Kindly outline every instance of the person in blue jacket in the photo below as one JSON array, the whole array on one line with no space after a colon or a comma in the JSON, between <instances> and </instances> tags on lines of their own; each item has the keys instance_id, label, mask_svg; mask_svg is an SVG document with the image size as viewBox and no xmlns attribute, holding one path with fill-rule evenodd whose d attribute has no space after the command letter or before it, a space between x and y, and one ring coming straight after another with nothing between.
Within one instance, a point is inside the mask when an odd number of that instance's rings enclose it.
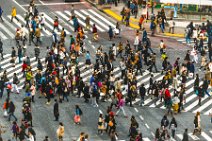
<instances>
[{"instance_id":1,"label":"person in blue jacket","mask_svg":"<svg viewBox=\"0 0 212 141\"><path fill-rule=\"evenodd\" d=\"M3 23L4 21L2 18L3 10L0 5L0 18Z\"/></svg>"}]
</instances>

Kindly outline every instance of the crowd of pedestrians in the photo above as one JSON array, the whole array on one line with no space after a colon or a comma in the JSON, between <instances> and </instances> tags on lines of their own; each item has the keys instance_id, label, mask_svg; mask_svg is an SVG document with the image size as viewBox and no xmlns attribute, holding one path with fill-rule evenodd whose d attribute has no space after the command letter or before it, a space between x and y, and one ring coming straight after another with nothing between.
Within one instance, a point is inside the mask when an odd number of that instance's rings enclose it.
<instances>
[{"instance_id":1,"label":"crowd of pedestrians","mask_svg":"<svg viewBox=\"0 0 212 141\"><path fill-rule=\"evenodd\" d=\"M103 45L97 48L94 62L92 62L90 52L86 50L84 29L79 23L77 18L74 14L73 9L71 19L75 30L76 36L70 34L70 49L65 46L67 34L64 28L59 29L59 18L55 17L52 34L53 42L47 48L45 63L41 63L39 46L42 45L41 36L41 30L45 30L45 17L40 13L32 0L28 8L25 19L26 24L16 31L15 37L17 48L12 47L11 62L15 66L17 57L22 66L22 70L24 81L23 91L19 91L17 87L20 81L15 72L12 81L8 79L8 74L6 69L1 77L0 83L1 99L5 89L7 93L7 97L3 105L3 116L9 120L14 119L11 126L11 131L15 139L19 138L20 141L27 139L30 141L36 141L36 134L33 128L32 104L42 98L46 99L46 105L53 106L53 114L55 121L59 121L58 128L55 132L59 141L63 141L64 135L66 134L64 125L60 120L60 104L65 104L71 101L70 97L75 96L79 98L84 98L86 104L90 103L94 107L98 107L102 101L107 101L108 107L106 112L100 114L97 120L97 128L98 134L102 134L107 133L112 141L117 141L119 136L116 128L118 123L116 121L117 117L121 116L120 111L122 112L124 117L128 119L129 117L125 111L126 106L134 107L133 102L137 98L141 98L140 106L143 106L147 95L152 97L155 105L159 102L164 104L167 112L161 120L161 127L157 128L155 134L155 140L168 140L171 138L175 138L176 130L178 126L175 114L179 114L184 108L183 106L186 102L186 82L190 79L194 79L194 94L198 95L199 105L201 105L201 99L206 95L211 97L209 88L212 84L211 78L212 66L210 62L212 53L211 43L212 33L212 24L208 21L206 26L202 25L200 33L202 32L207 33L208 38L209 62L207 60L205 47L202 45L202 41L194 38L196 44L193 49L188 51L184 59L177 57L175 62L171 62L166 53L166 44L162 39L159 45L159 56L151 47L151 41L147 34L146 29L142 27L142 23L145 17L141 16L139 23L141 31L136 31L134 41L132 46L129 41L112 44L108 52L104 50ZM133 114L130 118L129 137L131 141L142 141L142 131L138 131L139 125ZM23 117L20 124L15 114L16 106L11 99L11 93L19 94L24 93L26 97L23 99L22 112ZM151 24L152 36L156 27L155 22L156 20L162 32L164 32L166 19L163 9L157 17L151 17ZM27 40L30 45L32 41L36 46L34 49L36 60L38 63L36 72L33 69L30 60L26 55L26 48ZM85 69L93 69L92 74L88 80L84 80L81 75L81 71L79 65L79 58L83 55L86 64ZM129 15L133 14L137 17L136 3L129 4L130 11L123 9L122 14L123 18L129 26ZM82 125L81 117L85 115L79 104L75 106L75 110L73 120L76 125ZM196 53L201 53L201 66L199 70L204 69L204 73L203 84L200 83L200 79L196 69L198 61L195 57ZM148 86L138 84L136 77L142 76L145 71L151 72ZM194 118L194 130L193 134L201 133L200 118L200 112L197 112ZM108 29L109 40L114 40L114 36L119 35L120 29L119 23L117 23L116 28L119 32L114 32L111 26ZM121 73L119 77L115 77L114 70L114 62L120 59L120 65ZM162 69L160 74L164 77L160 80L154 80L154 73L159 73L157 62L161 62ZM189 44L189 39L194 33L194 28L191 22L187 27L189 36L185 36ZM98 42L98 30L94 23L92 27L93 40ZM88 141L89 135L84 132L80 133L78 141ZM16 10L13 6L11 16L11 23L14 17L18 22L19 20L16 16ZM183 136L183 141L188 141L188 129L185 129ZM91 27L89 15L85 21L87 30ZM3 53L2 47L3 45L0 39L0 53ZM43 141L50 141L49 137L45 136ZM58 38L55 30L61 33ZM170 123L168 117L170 114L172 118ZM174 88L173 95L170 88ZM25 55L27 59L22 59ZM51 104L53 100L55 104ZM1 133L5 132L2 129Z\"/></svg>"}]
</instances>

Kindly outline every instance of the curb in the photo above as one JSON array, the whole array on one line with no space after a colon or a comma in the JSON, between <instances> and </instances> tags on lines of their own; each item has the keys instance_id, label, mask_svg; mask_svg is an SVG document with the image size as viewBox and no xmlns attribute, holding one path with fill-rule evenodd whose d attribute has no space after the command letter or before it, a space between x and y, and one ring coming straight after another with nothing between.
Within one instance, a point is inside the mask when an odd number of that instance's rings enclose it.
<instances>
[{"instance_id":1,"label":"curb","mask_svg":"<svg viewBox=\"0 0 212 141\"><path fill-rule=\"evenodd\" d=\"M121 21L122 17L113 11L109 9L103 9L102 11L109 16L113 18L118 21ZM185 37L184 34L172 34L167 32L163 34L165 35L163 36L174 37L179 37L184 38ZM135 24L134 25L131 21L130 23L130 27L134 28L135 29L139 29L139 26ZM130 20L135 22L136 20L138 23L139 20L132 18L130 18Z\"/></svg>"}]
</instances>

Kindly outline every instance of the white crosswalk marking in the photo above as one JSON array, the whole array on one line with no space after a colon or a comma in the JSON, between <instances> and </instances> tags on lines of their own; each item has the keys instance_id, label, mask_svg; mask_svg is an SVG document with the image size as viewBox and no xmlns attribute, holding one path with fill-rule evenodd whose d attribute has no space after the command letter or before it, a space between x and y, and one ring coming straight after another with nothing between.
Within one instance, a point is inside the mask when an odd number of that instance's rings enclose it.
<instances>
[{"instance_id":1,"label":"white crosswalk marking","mask_svg":"<svg viewBox=\"0 0 212 141\"><path fill-rule=\"evenodd\" d=\"M143 138L143 141L152 141L148 138Z\"/></svg>"},{"instance_id":2,"label":"white crosswalk marking","mask_svg":"<svg viewBox=\"0 0 212 141\"><path fill-rule=\"evenodd\" d=\"M212 107L211 109L205 112L204 115L209 115L210 112L212 115Z\"/></svg>"},{"instance_id":3,"label":"white crosswalk marking","mask_svg":"<svg viewBox=\"0 0 212 141\"><path fill-rule=\"evenodd\" d=\"M106 25L109 25L114 28L115 28L115 25L101 15L94 11L95 10L89 9L88 11L92 13L94 15L102 20L106 23L108 24Z\"/></svg>"},{"instance_id":4,"label":"white crosswalk marking","mask_svg":"<svg viewBox=\"0 0 212 141\"><path fill-rule=\"evenodd\" d=\"M201 136L202 136L208 141L212 141L212 138L204 132L201 132Z\"/></svg>"},{"instance_id":5,"label":"white crosswalk marking","mask_svg":"<svg viewBox=\"0 0 212 141\"><path fill-rule=\"evenodd\" d=\"M200 140L196 135L192 135L194 134L192 133L187 134L194 140Z\"/></svg>"},{"instance_id":6,"label":"white crosswalk marking","mask_svg":"<svg viewBox=\"0 0 212 141\"><path fill-rule=\"evenodd\" d=\"M82 10L80 11L86 15L89 15L90 18L94 20L94 22L100 25L106 29L107 30L109 30L109 27L107 26L96 18L86 11L84 10Z\"/></svg>"},{"instance_id":7,"label":"white crosswalk marking","mask_svg":"<svg viewBox=\"0 0 212 141\"><path fill-rule=\"evenodd\" d=\"M197 109L192 112L195 113L199 111L200 112L211 105L212 103L212 99L211 99L205 103L202 104L204 105L202 105Z\"/></svg>"},{"instance_id":8,"label":"white crosswalk marking","mask_svg":"<svg viewBox=\"0 0 212 141\"><path fill-rule=\"evenodd\" d=\"M85 10L80 9L74 11L77 17L80 24L81 25L84 27L86 26L85 21L87 15L89 15L90 19L90 23L91 25L95 24L99 32L107 32L109 28L109 24L112 28L115 28L115 24L111 22L100 14L96 12L91 9ZM20 21L18 22L15 18L12 23L10 22L11 16L12 15L7 15L5 19L5 17L2 17L4 21L4 23L0 23L0 38L2 38L4 40L12 38L16 37L15 36L16 30L21 27L22 23L24 26L26 23L25 18L24 20L25 15L18 15L17 13L17 17ZM65 27L66 34L72 34L68 31L74 31L73 23L72 19L71 21L68 21L71 14L69 11L57 11L53 14L55 14L58 16L59 20L59 29L61 30L63 25L64 29ZM44 14L45 19L45 24L46 30L41 30L41 36L51 36L52 34L54 20L49 15L49 13L44 13L42 11L42 14ZM54 31L58 34L60 34L60 32L56 30ZM90 31L92 31L92 27L90 27ZM95 48L94 46L91 47ZM87 37L86 34L85 37Z\"/></svg>"},{"instance_id":9,"label":"white crosswalk marking","mask_svg":"<svg viewBox=\"0 0 212 141\"><path fill-rule=\"evenodd\" d=\"M4 40L8 39L0 30L0 38Z\"/></svg>"},{"instance_id":10,"label":"white crosswalk marking","mask_svg":"<svg viewBox=\"0 0 212 141\"><path fill-rule=\"evenodd\" d=\"M0 29L4 30L6 34L7 34L12 38L16 37L14 35L14 34L9 31L7 27L5 27L1 22L0 25Z\"/></svg>"}]
</instances>

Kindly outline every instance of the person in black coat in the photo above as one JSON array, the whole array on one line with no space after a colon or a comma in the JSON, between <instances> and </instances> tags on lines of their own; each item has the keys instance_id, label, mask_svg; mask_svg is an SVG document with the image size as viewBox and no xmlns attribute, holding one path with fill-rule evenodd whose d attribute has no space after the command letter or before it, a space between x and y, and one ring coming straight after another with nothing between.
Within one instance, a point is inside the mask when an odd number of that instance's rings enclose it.
<instances>
[{"instance_id":1,"label":"person in black coat","mask_svg":"<svg viewBox=\"0 0 212 141\"><path fill-rule=\"evenodd\" d=\"M55 103L53 109L54 114L55 118L55 121L58 121L59 119L59 105L57 101L57 99L55 99Z\"/></svg>"},{"instance_id":2,"label":"person in black coat","mask_svg":"<svg viewBox=\"0 0 212 141\"><path fill-rule=\"evenodd\" d=\"M141 107L143 103L144 105L144 100L146 92L146 87L145 89L144 84L142 84L139 90L140 95L141 97L141 101L140 105Z\"/></svg>"},{"instance_id":3,"label":"person in black coat","mask_svg":"<svg viewBox=\"0 0 212 141\"><path fill-rule=\"evenodd\" d=\"M89 102L88 98L90 98L89 92L89 88L88 84L85 84L85 86L83 90L84 96L85 101L84 102L88 103Z\"/></svg>"},{"instance_id":4,"label":"person in black coat","mask_svg":"<svg viewBox=\"0 0 212 141\"><path fill-rule=\"evenodd\" d=\"M188 136L188 129L186 128L183 134L183 138L182 141L189 141Z\"/></svg>"},{"instance_id":5,"label":"person in black coat","mask_svg":"<svg viewBox=\"0 0 212 141\"><path fill-rule=\"evenodd\" d=\"M4 90L4 85L5 87L4 82L5 84L4 80L4 79L5 78L1 77L0 84L0 98L2 98Z\"/></svg>"},{"instance_id":6,"label":"person in black coat","mask_svg":"<svg viewBox=\"0 0 212 141\"><path fill-rule=\"evenodd\" d=\"M3 54L3 43L0 38L0 52L2 60L1 58L2 61L4 59Z\"/></svg>"}]
</instances>

